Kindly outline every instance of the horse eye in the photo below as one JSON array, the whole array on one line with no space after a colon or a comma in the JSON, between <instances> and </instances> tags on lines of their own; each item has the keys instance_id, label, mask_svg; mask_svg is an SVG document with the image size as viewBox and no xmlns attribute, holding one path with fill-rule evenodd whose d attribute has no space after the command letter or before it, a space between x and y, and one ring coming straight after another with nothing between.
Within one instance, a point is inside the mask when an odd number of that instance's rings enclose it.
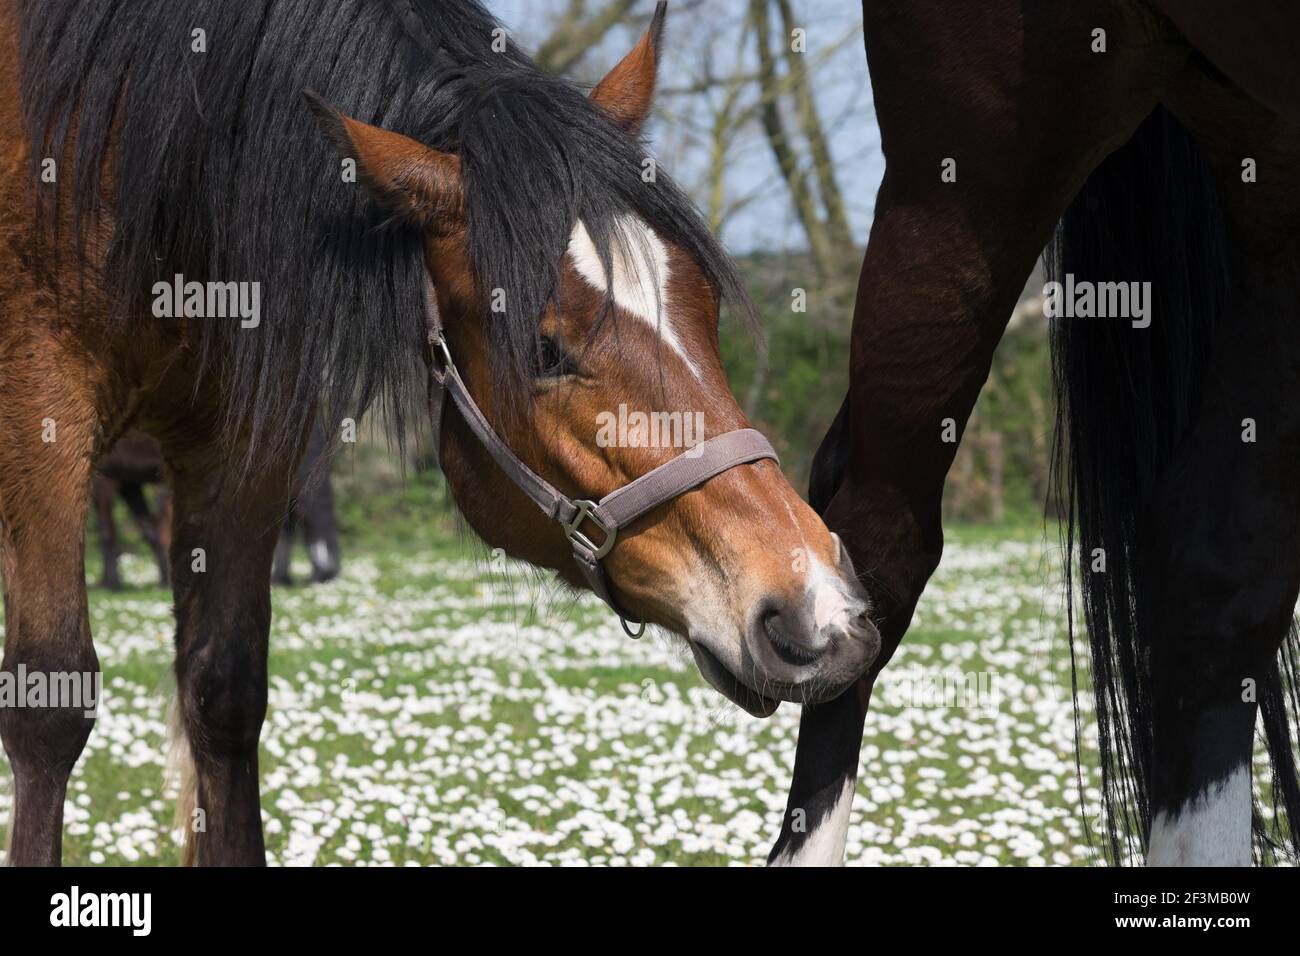
<instances>
[{"instance_id":1,"label":"horse eye","mask_svg":"<svg viewBox=\"0 0 1300 956\"><path fill-rule=\"evenodd\" d=\"M534 358L535 363L533 371L534 377L540 379L553 379L577 373L577 365L564 349L561 343L551 336L544 336L539 338Z\"/></svg>"}]
</instances>

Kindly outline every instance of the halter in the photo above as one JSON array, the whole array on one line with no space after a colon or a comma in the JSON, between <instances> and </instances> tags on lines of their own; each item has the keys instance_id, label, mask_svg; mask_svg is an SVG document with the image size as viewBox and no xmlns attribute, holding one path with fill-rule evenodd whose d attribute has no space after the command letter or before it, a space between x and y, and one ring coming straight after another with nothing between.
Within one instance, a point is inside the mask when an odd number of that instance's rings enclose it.
<instances>
[{"instance_id":1,"label":"halter","mask_svg":"<svg viewBox=\"0 0 1300 956\"><path fill-rule=\"evenodd\" d=\"M625 632L635 639L642 635L645 625L621 609L611 593L610 582L600 561L614 548L620 530L654 508L676 498L733 467L764 459L779 460L769 441L757 430L746 428L719 434L694 447L690 455L679 455L596 501L566 497L527 466L493 430L459 375L446 340L432 283L426 283L426 326L430 375L429 398L435 452L439 453L443 412L449 395L471 431L509 479L536 504L547 517L560 524L572 548L574 559L592 591L617 613ZM634 632L629 626L629 620L638 627Z\"/></svg>"}]
</instances>

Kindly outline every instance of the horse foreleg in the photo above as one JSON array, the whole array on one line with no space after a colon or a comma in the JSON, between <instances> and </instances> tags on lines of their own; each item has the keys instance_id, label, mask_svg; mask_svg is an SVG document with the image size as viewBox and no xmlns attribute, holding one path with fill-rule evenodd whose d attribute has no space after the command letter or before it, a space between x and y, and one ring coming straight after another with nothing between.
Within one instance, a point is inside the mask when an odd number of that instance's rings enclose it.
<instances>
[{"instance_id":1,"label":"horse foreleg","mask_svg":"<svg viewBox=\"0 0 1300 956\"><path fill-rule=\"evenodd\" d=\"M173 477L172 577L177 621L175 672L177 688L175 727L184 739L175 741L186 777L178 816L186 836L186 862L202 865L262 865L265 861L258 778L258 744L267 704L267 648L271 616L270 583L271 562L289 494L292 465L264 470L252 484L236 490L223 465L229 458L214 447L181 450L162 443Z\"/></svg>"},{"instance_id":2,"label":"horse foreleg","mask_svg":"<svg viewBox=\"0 0 1300 956\"><path fill-rule=\"evenodd\" d=\"M150 508L142 484L132 483L123 483L121 494L131 512L141 536L149 546L159 570L160 586L165 587L169 585L169 558L163 544L161 528L161 517L154 514Z\"/></svg>"},{"instance_id":3,"label":"horse foreleg","mask_svg":"<svg viewBox=\"0 0 1300 956\"><path fill-rule=\"evenodd\" d=\"M159 570L160 586L165 588L170 587L170 556L172 540L172 503L170 490L165 483L159 486L157 501L158 511L156 522L157 534L157 543L155 547L155 555Z\"/></svg>"},{"instance_id":4,"label":"horse foreleg","mask_svg":"<svg viewBox=\"0 0 1300 956\"><path fill-rule=\"evenodd\" d=\"M317 582L330 581L339 574L341 564L332 485L328 476L320 477L318 484L305 489L302 507L304 530L309 558L313 568L312 581Z\"/></svg>"},{"instance_id":5,"label":"horse foreleg","mask_svg":"<svg viewBox=\"0 0 1300 956\"><path fill-rule=\"evenodd\" d=\"M815 707L805 707L801 716L795 768L781 833L768 858L769 866L838 866L843 862L850 814L859 763L859 753L870 694L870 683L865 680L834 700Z\"/></svg>"},{"instance_id":6,"label":"horse foreleg","mask_svg":"<svg viewBox=\"0 0 1300 956\"><path fill-rule=\"evenodd\" d=\"M294 540L297 523L297 507L295 503L291 503L278 539L273 559L272 584L288 586L293 585L293 579L291 566Z\"/></svg>"},{"instance_id":7,"label":"horse foreleg","mask_svg":"<svg viewBox=\"0 0 1300 956\"><path fill-rule=\"evenodd\" d=\"M82 367L60 370L57 366L58 347L44 340L12 348L5 358L5 383L15 388L0 403L0 569L4 584L4 654L0 672L9 691L0 696L0 737L13 770L15 786L7 860L10 865L59 865L64 804L68 778L91 732L98 700L99 668L88 621L84 561L84 531L97 420L90 378ZM23 364L15 355L41 356L40 361ZM27 692L40 685L46 690L39 698Z\"/></svg>"},{"instance_id":8,"label":"horse foreleg","mask_svg":"<svg viewBox=\"0 0 1300 956\"><path fill-rule=\"evenodd\" d=\"M859 283L851 345L849 394L814 468L813 489L829 529L839 533L870 595L884 646L875 670L839 701L804 710L790 796L773 863L838 862L842 853L867 701L876 674L896 649L910 622L911 613L942 552L941 503L945 477L1012 310L1056 223L1092 169L1113 145L1126 139L1157 102L1162 85L1187 57L1179 43L1144 42L1093 58L1082 41L1093 26L1090 9L1062 5L1041 11L1042 23L1025 22L1041 15L1019 3L996 2L959 12L947 5L900 5L864 0L864 29L887 165ZM1108 26L1114 35L1150 36L1146 22L1117 11ZM909 65L938 54L941 69L917 71ZM1008 37L1024 39L1010 70ZM980 90L979 108L972 109L971 90ZM1078 110L1059 110L1061 102L1080 104Z\"/></svg>"},{"instance_id":9,"label":"horse foreleg","mask_svg":"<svg viewBox=\"0 0 1300 956\"><path fill-rule=\"evenodd\" d=\"M116 524L113 509L117 494L117 486L115 481L103 475L95 474L92 480L92 496L95 508L96 524L101 553L102 564L100 580L100 586L109 590L120 590L121 582L118 566L120 551Z\"/></svg>"}]
</instances>

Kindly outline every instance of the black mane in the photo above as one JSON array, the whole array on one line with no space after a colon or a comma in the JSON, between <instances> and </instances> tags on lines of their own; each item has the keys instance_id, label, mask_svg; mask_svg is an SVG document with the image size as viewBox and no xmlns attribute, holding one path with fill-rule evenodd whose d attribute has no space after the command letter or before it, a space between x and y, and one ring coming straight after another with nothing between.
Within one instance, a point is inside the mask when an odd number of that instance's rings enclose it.
<instances>
[{"instance_id":1,"label":"black mane","mask_svg":"<svg viewBox=\"0 0 1300 956\"><path fill-rule=\"evenodd\" d=\"M570 83L541 73L516 47L492 51L496 21L472 0L19 0L23 106L35 172L42 157L70 157L57 188L38 201L38 217L47 236L56 228L59 208L70 208L83 243L102 206L114 221L104 281L130 316L146 315L153 284L182 273L188 281L260 281L263 323L251 331L226 318L195 321L189 334L206 368L221 365L227 428L251 431L245 464L285 452L317 398L331 423L380 401L399 441L421 388L423 262L419 235L373 210L361 186L342 182L339 157L317 128L301 94L311 88L349 115L461 155L467 192L471 256L482 288L506 290L507 313L492 316L493 351L501 382L519 384L535 347L536 322L553 295L559 263L575 221L581 217L608 261L614 215L632 212L693 253L723 295L744 303L742 285L690 202L664 175L651 185L642 181L643 152ZM191 53L192 30L206 32L207 53Z\"/></svg>"}]
</instances>

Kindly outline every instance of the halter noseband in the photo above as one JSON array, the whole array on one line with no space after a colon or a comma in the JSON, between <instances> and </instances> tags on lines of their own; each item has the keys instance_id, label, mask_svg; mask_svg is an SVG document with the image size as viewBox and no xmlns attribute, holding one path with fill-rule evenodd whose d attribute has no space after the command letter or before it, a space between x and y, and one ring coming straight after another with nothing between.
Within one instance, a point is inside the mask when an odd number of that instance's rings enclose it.
<instances>
[{"instance_id":1,"label":"halter noseband","mask_svg":"<svg viewBox=\"0 0 1300 956\"><path fill-rule=\"evenodd\" d=\"M622 610L614 599L601 561L614 547L620 530L655 507L672 500L733 467L764 459L779 460L769 441L757 429L738 429L715 436L694 447L690 455L679 455L597 501L567 498L520 460L492 428L467 389L456 368L446 340L432 283L426 283L426 325L430 375L429 396L435 453L440 455L442 416L449 395L471 431L509 479L550 518L560 524L573 550L574 559L592 591L618 614L625 632L634 639L642 635L645 625ZM583 529L590 524L599 538L595 540ZM629 620L638 625L636 632L628 627Z\"/></svg>"}]
</instances>

